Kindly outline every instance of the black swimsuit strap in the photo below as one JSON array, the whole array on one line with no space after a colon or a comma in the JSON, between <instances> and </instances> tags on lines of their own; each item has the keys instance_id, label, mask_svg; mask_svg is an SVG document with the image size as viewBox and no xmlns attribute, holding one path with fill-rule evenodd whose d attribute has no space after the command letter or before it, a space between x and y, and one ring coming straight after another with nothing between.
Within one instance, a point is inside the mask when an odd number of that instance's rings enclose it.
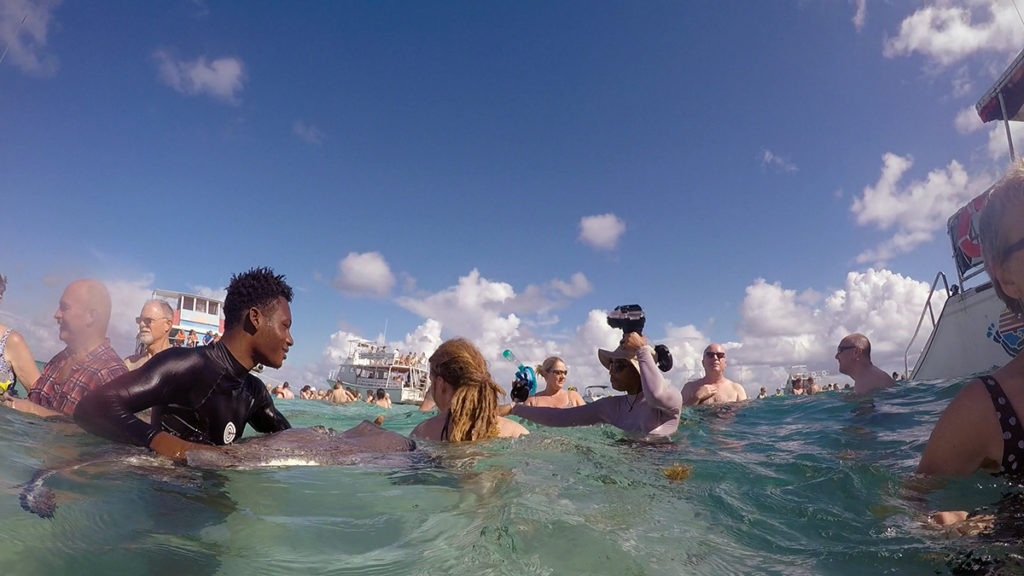
<instances>
[{"instance_id":1,"label":"black swimsuit strap","mask_svg":"<svg viewBox=\"0 0 1024 576\"><path fill-rule=\"evenodd\" d=\"M1001 464L1004 472L1013 475L1017 475L1024 471L1020 466L1024 458L1024 427L1020 421L1014 408L1007 398L1005 393L1000 384L992 377L987 375L980 378L993 403L1002 433L1003 441L1003 455Z\"/></svg>"}]
</instances>

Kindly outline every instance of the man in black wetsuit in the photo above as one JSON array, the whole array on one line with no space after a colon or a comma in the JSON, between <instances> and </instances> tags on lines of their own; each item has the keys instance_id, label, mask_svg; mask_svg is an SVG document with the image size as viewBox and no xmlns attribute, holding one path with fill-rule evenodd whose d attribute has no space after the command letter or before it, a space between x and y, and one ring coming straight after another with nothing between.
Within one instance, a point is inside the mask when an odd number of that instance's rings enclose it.
<instances>
[{"instance_id":1,"label":"man in black wetsuit","mask_svg":"<svg viewBox=\"0 0 1024 576\"><path fill-rule=\"evenodd\" d=\"M245 273L233 276L224 302L225 330L220 341L212 345L195 348L173 348L163 351L140 368L91 391L80 401L74 414L75 421L87 431L117 441L148 447L160 454L179 461L184 460L187 451L229 444L241 436L246 424L263 433L282 431L292 426L276 408L264 384L249 372L257 363L280 369L293 342L290 334L292 290L281 275L275 275L270 268L254 268ZM140 420L134 414L152 407L152 425Z\"/></svg>"}]
</instances>

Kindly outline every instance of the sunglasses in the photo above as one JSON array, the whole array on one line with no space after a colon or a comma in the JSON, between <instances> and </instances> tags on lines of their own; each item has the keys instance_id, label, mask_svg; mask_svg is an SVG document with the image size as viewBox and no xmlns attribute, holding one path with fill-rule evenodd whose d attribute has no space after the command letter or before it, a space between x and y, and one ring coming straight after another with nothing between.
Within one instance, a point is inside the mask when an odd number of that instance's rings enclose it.
<instances>
[{"instance_id":1,"label":"sunglasses","mask_svg":"<svg viewBox=\"0 0 1024 576\"><path fill-rule=\"evenodd\" d=\"M137 324L143 324L148 327L155 321L164 319L162 318L143 317L139 316L135 320Z\"/></svg>"},{"instance_id":2,"label":"sunglasses","mask_svg":"<svg viewBox=\"0 0 1024 576\"><path fill-rule=\"evenodd\" d=\"M837 354L839 354L849 349L854 349L858 347L854 345L842 345L837 348Z\"/></svg>"},{"instance_id":3,"label":"sunglasses","mask_svg":"<svg viewBox=\"0 0 1024 576\"><path fill-rule=\"evenodd\" d=\"M725 352L717 352L707 351L709 352L705 352L705 357L710 358L714 358L723 359L727 356Z\"/></svg>"},{"instance_id":4,"label":"sunglasses","mask_svg":"<svg viewBox=\"0 0 1024 576\"><path fill-rule=\"evenodd\" d=\"M567 376L568 374L568 370L552 370L549 372L553 375L558 376Z\"/></svg>"}]
</instances>

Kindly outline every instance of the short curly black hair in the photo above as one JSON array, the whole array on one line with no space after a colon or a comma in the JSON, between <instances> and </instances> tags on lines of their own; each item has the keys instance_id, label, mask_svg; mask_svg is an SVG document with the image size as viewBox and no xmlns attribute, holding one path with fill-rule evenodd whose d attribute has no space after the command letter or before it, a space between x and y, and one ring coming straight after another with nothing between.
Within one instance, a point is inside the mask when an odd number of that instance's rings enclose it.
<instances>
[{"instance_id":1,"label":"short curly black hair","mask_svg":"<svg viewBox=\"0 0 1024 576\"><path fill-rule=\"evenodd\" d=\"M229 284L224 304L225 330L230 329L240 323L249 309L254 307L265 310L269 307L275 305L278 297L283 297L287 302L291 302L293 297L293 289L286 283L283 275L276 275L270 267L251 268L245 273L233 275Z\"/></svg>"}]
</instances>

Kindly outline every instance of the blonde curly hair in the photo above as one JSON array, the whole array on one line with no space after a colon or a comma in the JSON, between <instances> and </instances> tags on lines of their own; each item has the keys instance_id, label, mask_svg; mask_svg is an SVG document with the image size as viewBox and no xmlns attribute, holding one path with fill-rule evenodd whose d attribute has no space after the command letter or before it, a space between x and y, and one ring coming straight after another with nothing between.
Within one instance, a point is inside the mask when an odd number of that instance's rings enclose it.
<instances>
[{"instance_id":1,"label":"blonde curly hair","mask_svg":"<svg viewBox=\"0 0 1024 576\"><path fill-rule=\"evenodd\" d=\"M430 372L432 376L440 376L454 390L449 411L450 424L447 441L453 442L474 441L498 436L498 396L506 394L493 380L488 372L486 362L479 350L466 339L456 338L443 342L429 359Z\"/></svg>"}]
</instances>

